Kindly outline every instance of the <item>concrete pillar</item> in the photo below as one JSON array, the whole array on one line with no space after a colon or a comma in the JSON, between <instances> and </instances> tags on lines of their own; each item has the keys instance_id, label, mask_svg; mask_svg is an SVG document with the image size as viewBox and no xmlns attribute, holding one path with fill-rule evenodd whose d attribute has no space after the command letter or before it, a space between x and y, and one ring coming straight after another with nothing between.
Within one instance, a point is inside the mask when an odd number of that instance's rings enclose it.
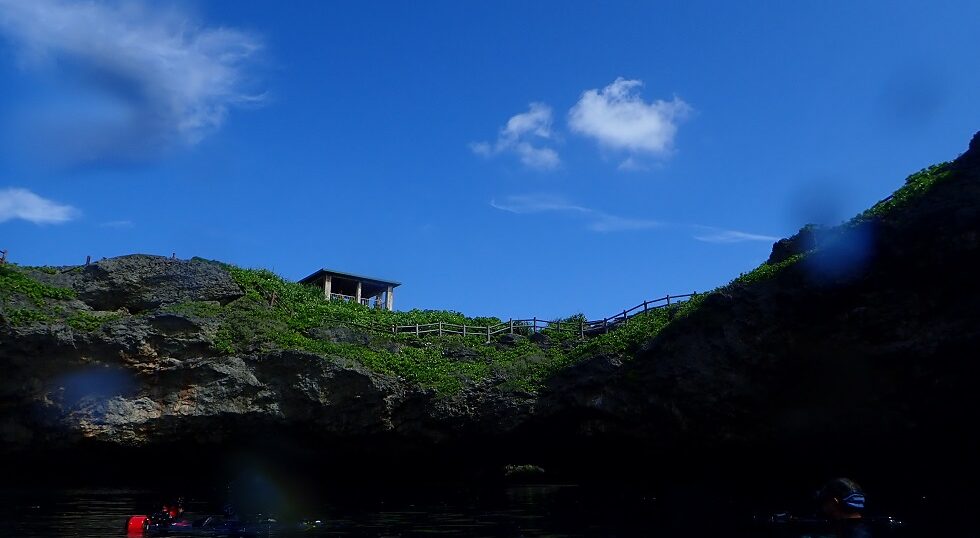
<instances>
[{"instance_id":1,"label":"concrete pillar","mask_svg":"<svg viewBox=\"0 0 980 538\"><path fill-rule=\"evenodd\" d=\"M386 292L386 309L390 311L393 310L393 305L394 301L393 296L393 287L389 286Z\"/></svg>"},{"instance_id":2,"label":"concrete pillar","mask_svg":"<svg viewBox=\"0 0 980 538\"><path fill-rule=\"evenodd\" d=\"M359 304L361 303L362 293L362 283L358 280L357 284L355 296L355 301L358 305Z\"/></svg>"},{"instance_id":3,"label":"concrete pillar","mask_svg":"<svg viewBox=\"0 0 980 538\"><path fill-rule=\"evenodd\" d=\"M330 275L326 275L324 281L323 287L325 300L326 299L330 300L332 284L332 280Z\"/></svg>"}]
</instances>

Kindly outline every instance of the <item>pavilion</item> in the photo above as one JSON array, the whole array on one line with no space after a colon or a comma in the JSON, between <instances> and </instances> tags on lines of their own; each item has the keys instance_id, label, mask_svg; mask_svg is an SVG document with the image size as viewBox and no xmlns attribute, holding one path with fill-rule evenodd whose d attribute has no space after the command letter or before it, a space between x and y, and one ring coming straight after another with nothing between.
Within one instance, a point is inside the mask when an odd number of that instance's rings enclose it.
<instances>
[{"instance_id":1,"label":"pavilion","mask_svg":"<svg viewBox=\"0 0 980 538\"><path fill-rule=\"evenodd\" d=\"M299 281L302 284L313 285L323 290L324 298L335 300L343 300L356 302L368 306L389 310L393 310L394 298L393 289L402 283L377 278L369 277L322 268Z\"/></svg>"}]
</instances>

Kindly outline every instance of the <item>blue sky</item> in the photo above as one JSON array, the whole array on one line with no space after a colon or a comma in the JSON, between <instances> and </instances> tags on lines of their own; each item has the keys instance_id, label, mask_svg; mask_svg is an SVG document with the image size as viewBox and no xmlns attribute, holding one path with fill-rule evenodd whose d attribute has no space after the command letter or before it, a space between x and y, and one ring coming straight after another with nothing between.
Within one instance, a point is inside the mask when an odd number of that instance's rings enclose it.
<instances>
[{"instance_id":1,"label":"blue sky","mask_svg":"<svg viewBox=\"0 0 980 538\"><path fill-rule=\"evenodd\" d=\"M297 2L77 2L0 0L0 243L18 263L58 265L136 252L209 258L273 270L295 280L322 266L400 280L395 307L442 308L502 316L608 315L651 297L715 288L766 259L774 237L785 237L809 221L837 222L889 195L911 171L957 156L980 125L979 4L975 2Z\"/></svg>"}]
</instances>

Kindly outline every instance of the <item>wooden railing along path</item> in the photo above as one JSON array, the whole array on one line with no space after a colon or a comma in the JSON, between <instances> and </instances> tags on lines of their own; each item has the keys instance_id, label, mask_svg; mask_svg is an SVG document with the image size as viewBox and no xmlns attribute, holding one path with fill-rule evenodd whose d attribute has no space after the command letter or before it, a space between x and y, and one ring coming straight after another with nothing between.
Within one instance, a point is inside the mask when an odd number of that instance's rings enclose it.
<instances>
[{"instance_id":1,"label":"wooden railing along path","mask_svg":"<svg viewBox=\"0 0 980 538\"><path fill-rule=\"evenodd\" d=\"M411 334L419 337L453 335L485 337L488 344L492 341L493 336L504 334L533 334L546 330L570 333L582 338L599 334L604 334L633 317L654 310L669 307L685 301L697 293L679 295L667 295L657 299L649 300L609 317L597 320L559 320L551 321L537 318L523 319L512 319L498 324L481 326L440 322L409 325L369 325L345 321L347 325L386 334Z\"/></svg>"}]
</instances>

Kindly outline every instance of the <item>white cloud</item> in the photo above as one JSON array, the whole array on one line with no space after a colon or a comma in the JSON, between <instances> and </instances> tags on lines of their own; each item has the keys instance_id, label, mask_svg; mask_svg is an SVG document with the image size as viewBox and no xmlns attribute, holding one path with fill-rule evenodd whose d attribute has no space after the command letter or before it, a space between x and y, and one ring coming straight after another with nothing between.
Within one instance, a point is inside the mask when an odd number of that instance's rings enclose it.
<instances>
[{"instance_id":1,"label":"white cloud","mask_svg":"<svg viewBox=\"0 0 980 538\"><path fill-rule=\"evenodd\" d=\"M529 195L515 195L507 196L502 203L492 199L490 205L497 209L519 214L525 214L555 211L580 213L587 214L592 213L593 210L570 203L563 197L545 194L531 194Z\"/></svg>"},{"instance_id":2,"label":"white cloud","mask_svg":"<svg viewBox=\"0 0 980 538\"><path fill-rule=\"evenodd\" d=\"M511 152L517 154L523 164L531 168L546 170L556 168L561 162L558 153L552 148L541 146L541 142L552 139L552 108L542 103L530 103L528 111L512 116L500 131L497 139L494 143L486 142L471 143L470 147L473 152L481 156L490 157L505 152Z\"/></svg>"},{"instance_id":3,"label":"white cloud","mask_svg":"<svg viewBox=\"0 0 980 538\"><path fill-rule=\"evenodd\" d=\"M194 144L223 124L231 106L261 102L262 96L247 92L246 62L261 48L259 41L249 34L229 28L206 28L193 23L188 15L175 10L161 11L156 4L137 2L69 2L58 0L0 0L0 31L20 47L25 65L43 71L45 67L56 67L56 83L62 95L59 103L48 103L47 109L37 115L60 118L59 133L64 140L85 136L76 152L95 159L120 153L144 153L176 141ZM69 115L59 114L59 108L77 111Z\"/></svg>"},{"instance_id":4,"label":"white cloud","mask_svg":"<svg viewBox=\"0 0 980 538\"><path fill-rule=\"evenodd\" d=\"M766 235L749 233L735 230L726 230L703 227L699 227L705 232L693 237L699 241L713 243L737 243L749 241L774 242L779 240L778 237Z\"/></svg>"},{"instance_id":5,"label":"white cloud","mask_svg":"<svg viewBox=\"0 0 980 538\"><path fill-rule=\"evenodd\" d=\"M594 139L602 146L609 149L626 151L632 154L620 165L624 170L641 168L632 155L641 154L664 156L671 151L678 127L678 122L687 117L691 110L690 106L679 98L675 97L670 101L658 100L647 104L636 91L643 85L640 80L627 80L620 77L602 89L591 89L582 93L580 100L569 110L568 119L570 130Z\"/></svg>"},{"instance_id":6,"label":"white cloud","mask_svg":"<svg viewBox=\"0 0 980 538\"><path fill-rule=\"evenodd\" d=\"M574 204L559 196L542 194L533 195L515 195L506 197L502 203L492 199L490 205L497 209L519 214L527 214L549 212L557 212L575 215L586 220L588 229L598 232L609 232L647 229L659 227L663 224L653 220L624 218L586 207Z\"/></svg>"},{"instance_id":7,"label":"white cloud","mask_svg":"<svg viewBox=\"0 0 980 538\"><path fill-rule=\"evenodd\" d=\"M25 189L19 188L0 189L0 223L15 219L21 219L37 224L57 224L66 222L73 219L79 214L78 210L70 206L57 203L39 196Z\"/></svg>"},{"instance_id":8,"label":"white cloud","mask_svg":"<svg viewBox=\"0 0 980 538\"><path fill-rule=\"evenodd\" d=\"M621 162L617 167L619 170L628 171L644 171L648 169L648 167L640 162L635 157L631 156Z\"/></svg>"}]
</instances>

